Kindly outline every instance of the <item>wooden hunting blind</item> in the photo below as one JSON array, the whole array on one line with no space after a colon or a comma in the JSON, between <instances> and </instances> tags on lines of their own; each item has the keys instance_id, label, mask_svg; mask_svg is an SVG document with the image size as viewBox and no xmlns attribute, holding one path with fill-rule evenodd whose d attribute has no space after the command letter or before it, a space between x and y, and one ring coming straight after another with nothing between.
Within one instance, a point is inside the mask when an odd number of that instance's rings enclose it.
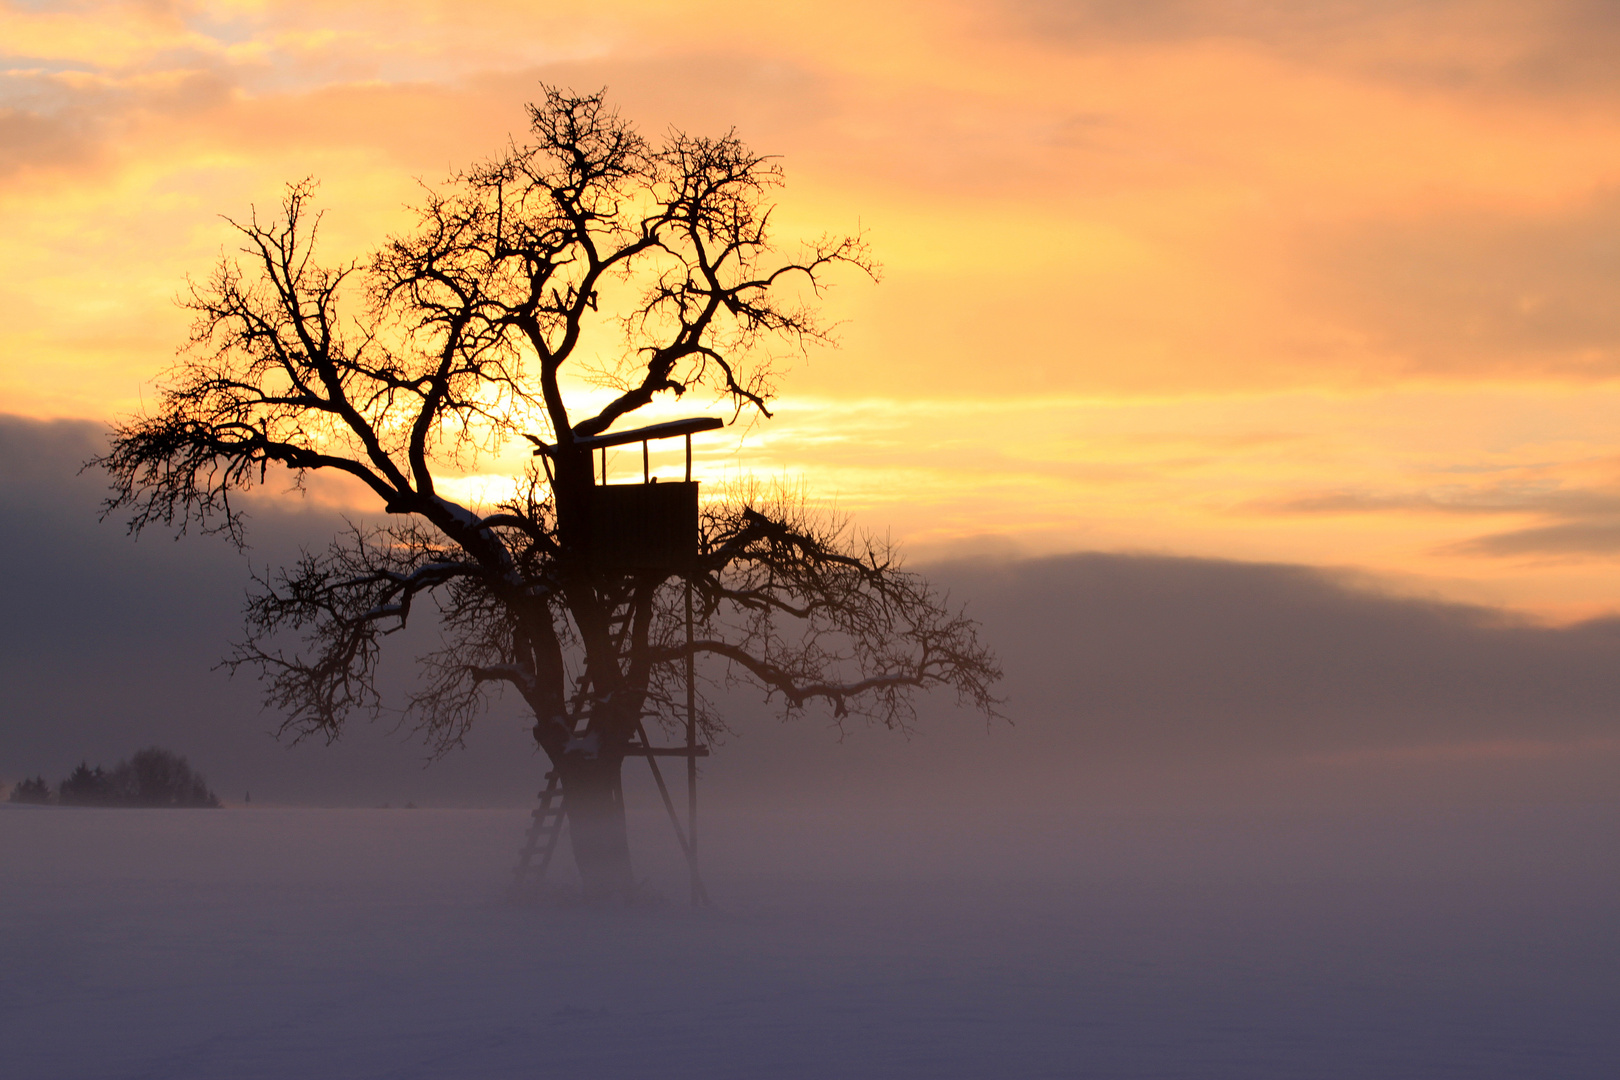
<instances>
[{"instance_id":1,"label":"wooden hunting blind","mask_svg":"<svg viewBox=\"0 0 1620 1080\"><path fill-rule=\"evenodd\" d=\"M710 416L697 416L576 441L588 450L601 450L601 483L591 487L590 564L598 570L687 570L698 556L698 486L692 478L692 432L710 431L722 423ZM682 436L687 440L687 477L682 483L662 484L654 481L648 461L648 444L655 439L671 439ZM642 484L608 484L608 448L632 442L642 443Z\"/></svg>"},{"instance_id":2,"label":"wooden hunting blind","mask_svg":"<svg viewBox=\"0 0 1620 1080\"><path fill-rule=\"evenodd\" d=\"M593 568L606 571L660 570L681 572L690 568L698 553L698 484L691 479L691 434L723 426L717 418L693 418L576 440L576 444L601 453L600 484L592 485L590 509L590 557ZM654 440L684 436L686 441L686 470L684 482L659 483L650 476L649 443ZM643 476L641 483L609 485L607 474L607 448L637 442L642 444Z\"/></svg>"},{"instance_id":3,"label":"wooden hunting blind","mask_svg":"<svg viewBox=\"0 0 1620 1080\"><path fill-rule=\"evenodd\" d=\"M658 571L687 575L694 569L699 551L699 484L692 480L692 434L724 426L718 418L699 417L573 440L574 448L601 453L599 482L594 468L589 503L588 555L592 569L599 572ZM685 583L685 746L653 747L644 726L637 722L639 742L631 745L625 756L646 758L690 870L692 903L710 903L697 869L697 759L710 751L697 740L694 661L691 651L694 633L692 587L689 575ZM514 891L543 882L567 819L567 809L557 772L550 772L514 871ZM661 483L651 478L649 444L653 440L685 436L685 480ZM642 444L643 482L611 485L607 482L607 448L637 442ZM687 821L683 827L656 759L663 756L687 759ZM558 449L532 437L538 454L555 454Z\"/></svg>"},{"instance_id":4,"label":"wooden hunting blind","mask_svg":"<svg viewBox=\"0 0 1620 1080\"><path fill-rule=\"evenodd\" d=\"M574 439L573 446L593 454L601 452L599 470L594 467L588 507L588 557L593 570L608 572L646 570L684 572L690 568L698 553L698 484L692 480L691 434L721 427L724 423L716 418L701 417L652 425L620 432ZM649 443L671 437L686 438L685 481L660 483L650 476ZM607 448L638 442L642 445L643 472L642 483L608 484ZM554 454L560 449L537 441L536 454Z\"/></svg>"}]
</instances>

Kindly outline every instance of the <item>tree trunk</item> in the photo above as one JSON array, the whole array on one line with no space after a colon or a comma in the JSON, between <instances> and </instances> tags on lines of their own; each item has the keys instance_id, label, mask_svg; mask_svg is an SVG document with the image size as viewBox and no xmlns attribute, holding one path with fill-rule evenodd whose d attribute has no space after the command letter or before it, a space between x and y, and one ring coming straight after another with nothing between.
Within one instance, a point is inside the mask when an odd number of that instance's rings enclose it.
<instances>
[{"instance_id":1,"label":"tree trunk","mask_svg":"<svg viewBox=\"0 0 1620 1080\"><path fill-rule=\"evenodd\" d=\"M587 758L570 754L558 766L568 818L571 844L582 887L582 898L592 902L631 898L635 892L635 880L631 869L627 829L621 784L622 759Z\"/></svg>"}]
</instances>

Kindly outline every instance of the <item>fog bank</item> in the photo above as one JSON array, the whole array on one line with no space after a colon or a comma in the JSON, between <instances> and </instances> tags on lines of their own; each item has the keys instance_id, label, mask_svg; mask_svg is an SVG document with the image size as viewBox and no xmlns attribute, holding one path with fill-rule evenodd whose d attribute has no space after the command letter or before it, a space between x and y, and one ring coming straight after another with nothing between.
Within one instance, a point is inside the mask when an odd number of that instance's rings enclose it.
<instances>
[{"instance_id":1,"label":"fog bank","mask_svg":"<svg viewBox=\"0 0 1620 1080\"><path fill-rule=\"evenodd\" d=\"M919 567L975 615L1004 663L1007 725L960 713L948 700L926 699L913 734L836 728L820 713L783 724L769 706L742 692L724 698L732 731L703 770L712 799L763 805L1004 805L1033 811L1099 805L1383 804L1416 801L1505 802L1614 799L1620 774L1620 619L1549 629L1494 610L1386 594L1316 568L1093 552L1052 558L963 560ZM279 564L343 525L333 513L296 504L268 506L253 517L246 556L214 536L126 538L118 522L96 523L101 477L76 471L100 447L98 425L0 418L0 537L14 570L0 631L0 675L7 687L0 730L0 780L42 772L54 780L83 758L108 763L152 742L185 753L226 799L301 805L519 805L531 798L544 769L511 702L493 710L462 750L429 765L421 744L385 723L352 727L337 744L287 747L270 737L278 718L261 713L254 681L214 669L235 634L250 568ZM402 682L410 677L409 649L393 665Z\"/></svg>"}]
</instances>

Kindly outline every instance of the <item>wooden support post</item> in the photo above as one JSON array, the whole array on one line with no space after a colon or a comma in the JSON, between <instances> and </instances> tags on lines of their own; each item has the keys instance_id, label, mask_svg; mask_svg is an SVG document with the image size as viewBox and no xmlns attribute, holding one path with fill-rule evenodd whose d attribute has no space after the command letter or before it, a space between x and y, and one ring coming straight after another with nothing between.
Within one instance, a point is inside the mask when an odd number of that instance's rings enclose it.
<instances>
[{"instance_id":1,"label":"wooden support post","mask_svg":"<svg viewBox=\"0 0 1620 1080\"><path fill-rule=\"evenodd\" d=\"M691 860L691 896L694 907L701 902L701 884L697 875L697 832L696 825L697 803L697 736L695 710L695 666L691 648L694 636L694 625L691 580L688 576L685 586L685 615L687 650L685 661L686 693L686 728L688 811L687 834Z\"/></svg>"},{"instance_id":2,"label":"wooden support post","mask_svg":"<svg viewBox=\"0 0 1620 1080\"><path fill-rule=\"evenodd\" d=\"M695 663L692 651L694 636L694 624L691 574L685 580L685 623L687 650L685 659L687 779L688 808L687 839L691 870L691 897L693 906L707 901L697 872L697 832L696 825L697 803L697 736L695 706ZM692 435L688 431L685 435L685 482L690 483L692 479Z\"/></svg>"}]
</instances>

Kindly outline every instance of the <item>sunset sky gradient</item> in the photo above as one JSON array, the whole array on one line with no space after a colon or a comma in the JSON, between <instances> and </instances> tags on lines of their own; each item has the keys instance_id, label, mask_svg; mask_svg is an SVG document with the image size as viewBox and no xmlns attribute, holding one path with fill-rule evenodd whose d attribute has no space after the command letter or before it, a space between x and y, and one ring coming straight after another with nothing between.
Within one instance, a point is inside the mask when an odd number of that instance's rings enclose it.
<instances>
[{"instance_id":1,"label":"sunset sky gradient","mask_svg":"<svg viewBox=\"0 0 1620 1080\"><path fill-rule=\"evenodd\" d=\"M139 409L187 331L174 296L232 241L221 217L274 206L285 181L318 177L328 257L357 257L404 222L418 179L433 184L520 134L541 81L609 95L647 131L737 132L788 170L778 225L784 237L864 229L885 268L880 285L849 276L827 299L844 345L797 362L784 381L777 420L706 444L703 477L784 476L923 557L977 550L1148 552L1338 568L1382 589L1504 606L1556 623L1620 610L1620 66L1620 9L1598 0L1232 2L605 3L580 11L530 3L46 3L0 2L0 222L0 410L33 418L109 419ZM465 490L488 489L513 462L492 462Z\"/></svg>"}]
</instances>

